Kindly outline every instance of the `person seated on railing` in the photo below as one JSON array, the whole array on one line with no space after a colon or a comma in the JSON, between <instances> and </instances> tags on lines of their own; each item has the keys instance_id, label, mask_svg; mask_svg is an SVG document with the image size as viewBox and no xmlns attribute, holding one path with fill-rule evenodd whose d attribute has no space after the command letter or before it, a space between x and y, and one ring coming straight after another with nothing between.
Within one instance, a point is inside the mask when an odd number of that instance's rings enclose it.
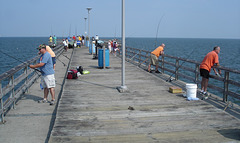
<instances>
[{"instance_id":1,"label":"person seated on railing","mask_svg":"<svg viewBox=\"0 0 240 143\"><path fill-rule=\"evenodd\" d=\"M55 101L55 79L54 75L55 71L53 69L52 58L50 54L46 51L46 45L40 45L37 49L39 50L42 55L40 56L39 63L34 65L29 65L29 67L34 69L35 68L40 68L41 74L42 74L41 79L41 85L44 90L44 99L39 101L39 103L46 103L48 102L47 99L49 91L50 91L52 98L50 105L54 105Z\"/></svg>"},{"instance_id":2,"label":"person seated on railing","mask_svg":"<svg viewBox=\"0 0 240 143\"><path fill-rule=\"evenodd\" d=\"M163 44L157 48L152 52L151 51L150 59L150 63L148 67L148 72L152 73L150 72L152 72L151 69L151 65L154 65L155 67L155 73L160 73L160 71L158 71L158 64L159 64L158 60L159 56L164 54L164 52L165 44L161 43Z\"/></svg>"},{"instance_id":3,"label":"person seated on railing","mask_svg":"<svg viewBox=\"0 0 240 143\"><path fill-rule=\"evenodd\" d=\"M219 60L218 55L220 52L220 48L221 47L217 46L213 48L213 51L209 52L204 58L200 66L200 76L202 76L201 86L201 90L200 94L202 94L206 96L206 98L210 95L207 92L207 88L210 75L209 74L211 70L212 67L215 66L219 66ZM220 76L221 72L220 68L218 71L218 72L213 68L214 71L216 75Z\"/></svg>"}]
</instances>

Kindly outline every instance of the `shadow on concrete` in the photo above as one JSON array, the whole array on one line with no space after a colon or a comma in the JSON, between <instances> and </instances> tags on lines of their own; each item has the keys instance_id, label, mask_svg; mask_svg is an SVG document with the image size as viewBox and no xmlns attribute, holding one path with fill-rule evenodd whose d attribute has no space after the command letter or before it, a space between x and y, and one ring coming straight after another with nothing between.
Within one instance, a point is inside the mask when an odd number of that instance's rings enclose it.
<instances>
[{"instance_id":1,"label":"shadow on concrete","mask_svg":"<svg viewBox=\"0 0 240 143\"><path fill-rule=\"evenodd\" d=\"M224 137L235 140L240 141L240 129L225 129L221 130L218 130L217 132L224 136Z\"/></svg>"},{"instance_id":2,"label":"shadow on concrete","mask_svg":"<svg viewBox=\"0 0 240 143\"><path fill-rule=\"evenodd\" d=\"M107 86L100 84L95 83L87 81L81 80L81 82L84 82L89 84L96 85L102 87L113 89L116 89L116 87Z\"/></svg>"},{"instance_id":3,"label":"shadow on concrete","mask_svg":"<svg viewBox=\"0 0 240 143\"><path fill-rule=\"evenodd\" d=\"M41 100L43 96L41 97L40 97L33 95L29 94L25 94L21 96L18 100L18 101L21 100L30 100L37 101Z\"/></svg>"}]
</instances>

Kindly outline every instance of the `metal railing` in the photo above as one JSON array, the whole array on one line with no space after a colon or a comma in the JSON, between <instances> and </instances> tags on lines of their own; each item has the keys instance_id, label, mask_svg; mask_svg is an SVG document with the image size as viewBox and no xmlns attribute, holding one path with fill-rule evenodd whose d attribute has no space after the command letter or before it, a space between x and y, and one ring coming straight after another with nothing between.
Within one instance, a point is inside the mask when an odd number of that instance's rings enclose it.
<instances>
[{"instance_id":1,"label":"metal railing","mask_svg":"<svg viewBox=\"0 0 240 143\"><path fill-rule=\"evenodd\" d=\"M198 61L196 61L179 57L171 56L172 55L163 54L159 59L159 70L160 68L162 73L163 73L167 71L175 76L175 80L178 80L180 76L181 77L197 84L201 83L200 78L199 80L200 74L199 67L201 63ZM233 86L237 88L238 90L240 87L240 82L235 79L230 79L230 75L234 74L238 77L240 77L240 70L236 70L228 68L221 66L220 66L215 69L219 69L222 70L222 75L223 73L224 77L219 77L214 75L210 75L211 78L216 80L223 84L223 88L215 84L208 84L208 87L214 90L222 93L223 97L223 102L229 101L228 100L228 96L230 96L239 100L240 99L240 95L237 90L235 92L230 90L229 86ZM148 60L150 57L151 52L149 51L134 48L128 47L126 47L126 60L131 61L135 61L133 62L139 65L145 64L143 65L145 65L149 64ZM184 65L179 63L183 63L184 61ZM189 73L191 74L186 74Z\"/></svg>"},{"instance_id":2,"label":"metal railing","mask_svg":"<svg viewBox=\"0 0 240 143\"><path fill-rule=\"evenodd\" d=\"M26 92L28 92L28 90L31 86L41 75L38 71L29 68L28 66L31 64L35 64L39 58L41 56L39 55L27 61L26 62L19 65L0 75L0 120L3 124L4 122L4 117L6 112L12 108L14 109L15 107L16 102L19 98L20 96ZM61 55L64 50L62 44L57 46L52 50L55 52L56 58Z\"/></svg>"}]
</instances>

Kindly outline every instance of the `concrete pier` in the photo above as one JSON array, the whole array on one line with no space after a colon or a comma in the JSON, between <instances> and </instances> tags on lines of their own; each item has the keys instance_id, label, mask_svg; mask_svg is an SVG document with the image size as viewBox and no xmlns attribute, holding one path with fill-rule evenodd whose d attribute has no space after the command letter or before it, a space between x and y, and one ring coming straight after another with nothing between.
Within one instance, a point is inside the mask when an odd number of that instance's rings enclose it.
<instances>
[{"instance_id":1,"label":"concrete pier","mask_svg":"<svg viewBox=\"0 0 240 143\"><path fill-rule=\"evenodd\" d=\"M56 92L59 102L54 106L49 106L49 104L40 104L36 102L43 97L43 92L39 87L39 81L33 85L28 94L24 95L17 105L15 110L10 110L6 117L6 123L0 126L0 138L1 142L16 143L20 142L29 143L35 142L39 143L43 142L58 143L107 143L105 142L113 143L117 142L122 143L147 143L164 142L169 143L178 142L180 143L193 142L217 143L222 142L240 142L240 110L239 106L228 108L224 111L226 104L221 102L217 97L213 96L208 100L188 101L180 94L173 94L168 91L170 86L178 84L181 85L181 81L169 83L165 81L169 76L162 74L149 73L133 64L126 62L126 84L129 91L124 93L119 93L116 87L121 86L121 59L110 54L110 64L109 68L103 69L98 68L98 60L92 60L93 56L89 54L87 47L73 49L72 59L69 64L69 69L76 69L77 66L82 66L84 70L90 71L90 74L81 75L78 79L64 80L68 68L59 62L56 64L56 77L57 83ZM59 59L67 64L70 60L65 57L60 55ZM67 57L71 58L72 50L62 53Z\"/></svg>"}]
</instances>

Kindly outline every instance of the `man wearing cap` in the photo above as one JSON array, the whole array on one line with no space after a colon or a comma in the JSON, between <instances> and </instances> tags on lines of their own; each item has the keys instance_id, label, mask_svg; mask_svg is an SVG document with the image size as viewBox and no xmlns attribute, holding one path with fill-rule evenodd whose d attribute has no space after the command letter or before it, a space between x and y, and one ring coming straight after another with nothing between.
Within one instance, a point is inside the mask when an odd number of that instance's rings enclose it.
<instances>
[{"instance_id":1,"label":"man wearing cap","mask_svg":"<svg viewBox=\"0 0 240 143\"><path fill-rule=\"evenodd\" d=\"M50 54L46 50L46 45L42 44L37 48L40 52L42 55L40 56L39 63L34 65L29 65L29 67L34 69L35 68L39 68L41 72L42 76L41 77L41 84L44 89L44 99L39 101L39 103L45 103L49 102L47 100L49 90L52 97L52 101L51 99L50 105L54 105L55 101L55 79L54 74L55 72L53 68L52 58Z\"/></svg>"},{"instance_id":2,"label":"man wearing cap","mask_svg":"<svg viewBox=\"0 0 240 143\"><path fill-rule=\"evenodd\" d=\"M160 71L158 71L158 63L159 65L158 59L160 55L164 54L164 50L165 44L161 43L163 44L157 48L152 52L151 51L150 59L150 63L148 67L148 72L152 73L150 72L152 72L151 69L151 65L154 65L155 67L155 73L160 73Z\"/></svg>"}]
</instances>

